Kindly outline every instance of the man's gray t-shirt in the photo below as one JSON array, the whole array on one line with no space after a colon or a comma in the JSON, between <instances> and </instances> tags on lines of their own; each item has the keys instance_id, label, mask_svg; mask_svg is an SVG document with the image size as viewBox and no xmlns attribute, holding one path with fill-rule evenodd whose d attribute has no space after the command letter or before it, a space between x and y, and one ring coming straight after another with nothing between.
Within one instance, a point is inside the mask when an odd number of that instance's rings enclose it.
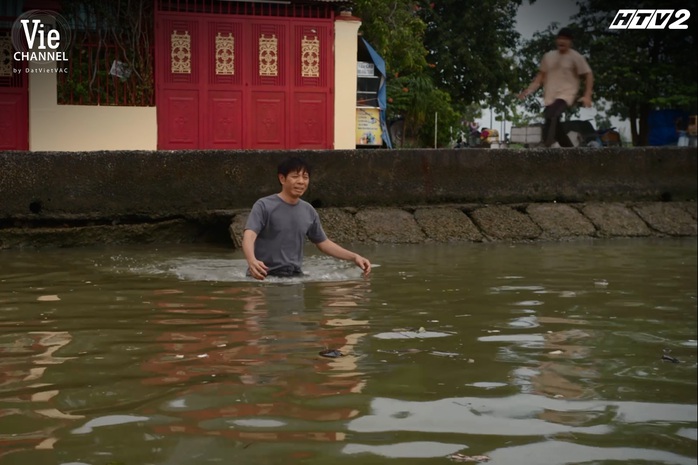
<instances>
[{"instance_id":1,"label":"man's gray t-shirt","mask_svg":"<svg viewBox=\"0 0 698 465\"><path fill-rule=\"evenodd\" d=\"M257 200L253 206L247 221L245 227L257 233L254 250L256 258L264 263L268 268L268 274L290 275L300 273L303 260L303 249L306 237L313 243L319 243L325 241L327 237L322 227L318 213L308 202L301 200L295 204L290 204L282 200L278 193Z\"/></svg>"}]
</instances>

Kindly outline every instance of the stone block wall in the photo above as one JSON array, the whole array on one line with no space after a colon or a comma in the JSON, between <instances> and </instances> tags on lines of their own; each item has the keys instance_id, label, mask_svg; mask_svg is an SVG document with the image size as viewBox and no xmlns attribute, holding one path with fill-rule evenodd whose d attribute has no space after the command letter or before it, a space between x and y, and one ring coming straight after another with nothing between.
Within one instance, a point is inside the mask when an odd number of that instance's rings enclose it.
<instances>
[{"instance_id":1,"label":"stone block wall","mask_svg":"<svg viewBox=\"0 0 698 465\"><path fill-rule=\"evenodd\" d=\"M240 218L258 197L280 191L275 168L284 157L304 156L313 167L310 187L304 198L317 207L337 242L358 241L418 243L424 241L534 240L551 238L668 235L695 235L695 202L697 195L697 148L652 147L636 148L509 150L505 149L301 151L227 151L23 152L0 152L0 248L76 245L110 242L232 242L228 229L239 227Z\"/></svg>"}]
</instances>

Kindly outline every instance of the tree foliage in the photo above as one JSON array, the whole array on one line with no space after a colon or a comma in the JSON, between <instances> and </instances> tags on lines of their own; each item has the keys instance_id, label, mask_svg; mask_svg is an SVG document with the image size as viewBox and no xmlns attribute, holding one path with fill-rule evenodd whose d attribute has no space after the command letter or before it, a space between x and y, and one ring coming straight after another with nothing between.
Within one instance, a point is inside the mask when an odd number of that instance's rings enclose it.
<instances>
[{"instance_id":1,"label":"tree foliage","mask_svg":"<svg viewBox=\"0 0 698 465\"><path fill-rule=\"evenodd\" d=\"M357 15L363 19L362 33L386 60L391 82L388 93L394 111L403 115L410 134L418 140L427 140L434 108L439 107L456 118L475 105L485 104L509 118L524 122L541 114L541 99L533 97L526 99L523 112L514 96L529 83L536 73L543 54L554 47L554 35L562 24L554 23L522 44L516 28L516 13L523 0L483 0L476 2L445 0L434 2L423 0L355 0ZM698 25L697 0L639 0L630 6L623 0L577 0L579 11L570 25L575 31L574 47L587 57L594 74L594 100L607 125L609 115L630 120L633 145L646 145L648 137L648 116L652 109L677 108L696 113L698 86L696 48ZM691 12L687 29L639 30L608 30L618 10L631 8L687 10Z\"/></svg>"},{"instance_id":2,"label":"tree foliage","mask_svg":"<svg viewBox=\"0 0 698 465\"><path fill-rule=\"evenodd\" d=\"M511 83L514 51L518 35L514 29L515 13L520 0L484 0L476 3L457 0L447 0L433 3L414 0L355 0L355 14L362 19L361 33L385 59L389 77L388 93L389 101L389 116L398 114L404 118L405 136L417 144L433 145L434 131L434 115L438 113L438 145L446 145L450 137L450 127L458 127L465 114L477 114L473 107L484 100L501 108L499 97Z\"/></svg>"},{"instance_id":3,"label":"tree foliage","mask_svg":"<svg viewBox=\"0 0 698 465\"><path fill-rule=\"evenodd\" d=\"M382 56L391 75L396 76L413 73L418 73L427 68L426 57L427 53L423 39L426 26L422 20L417 16L413 0L355 0L355 14L362 19L361 34Z\"/></svg>"},{"instance_id":4,"label":"tree foliage","mask_svg":"<svg viewBox=\"0 0 698 465\"><path fill-rule=\"evenodd\" d=\"M500 96L508 91L514 82L514 55L519 37L515 27L516 12L522 0L483 0L476 2L457 0L443 0L436 2L419 1L419 14L426 24L425 45L429 53L427 59L435 65L430 71L436 82L438 87L448 92L454 101L463 106L482 101L496 108L501 108Z\"/></svg>"},{"instance_id":5,"label":"tree foliage","mask_svg":"<svg viewBox=\"0 0 698 465\"><path fill-rule=\"evenodd\" d=\"M388 84L388 95L392 95L392 101L388 108L389 117L402 116L403 136L409 145L427 146L431 148L434 144L436 126L436 132L437 145L441 147L449 145L451 137L450 128L460 125L461 115L452 107L450 95L435 86L433 80L427 75L423 73L416 73L411 75L401 76L390 80Z\"/></svg>"},{"instance_id":6,"label":"tree foliage","mask_svg":"<svg viewBox=\"0 0 698 465\"><path fill-rule=\"evenodd\" d=\"M574 18L581 37L576 42L581 51L587 52L595 77L595 96L610 102L609 113L629 120L634 145L646 145L648 140L648 118L651 110L676 108L695 112L698 92L698 78L696 58L696 47L698 19L695 0L679 2L669 0L637 1L632 7L655 9L665 8L677 10L688 7L691 13L686 29L608 30L618 9L627 8L627 4L619 0L585 0L579 4L581 12Z\"/></svg>"}]
</instances>

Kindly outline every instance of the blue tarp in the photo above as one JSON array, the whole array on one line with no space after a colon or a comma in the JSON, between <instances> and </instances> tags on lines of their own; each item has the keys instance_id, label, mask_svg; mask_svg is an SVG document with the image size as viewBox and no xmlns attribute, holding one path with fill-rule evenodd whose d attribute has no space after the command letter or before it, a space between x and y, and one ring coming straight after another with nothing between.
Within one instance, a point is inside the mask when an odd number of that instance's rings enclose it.
<instances>
[{"instance_id":1,"label":"blue tarp","mask_svg":"<svg viewBox=\"0 0 698 465\"><path fill-rule=\"evenodd\" d=\"M677 124L684 129L688 122L688 113L682 110L670 109L665 110L659 110L651 111L648 118L649 133L648 136L648 144L651 146L677 145L679 136Z\"/></svg>"},{"instance_id":2,"label":"blue tarp","mask_svg":"<svg viewBox=\"0 0 698 465\"><path fill-rule=\"evenodd\" d=\"M392 148L386 121L387 97L386 81L387 77L386 69L384 60L362 36L361 38L376 68L381 73L381 78L377 96L380 110L380 121L382 132L382 138L388 148Z\"/></svg>"}]
</instances>

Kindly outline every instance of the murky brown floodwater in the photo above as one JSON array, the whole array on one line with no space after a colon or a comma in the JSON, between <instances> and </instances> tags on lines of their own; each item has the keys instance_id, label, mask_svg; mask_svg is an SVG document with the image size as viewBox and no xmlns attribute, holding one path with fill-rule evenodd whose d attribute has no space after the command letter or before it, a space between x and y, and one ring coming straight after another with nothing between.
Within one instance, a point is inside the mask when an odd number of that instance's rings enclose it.
<instances>
[{"instance_id":1,"label":"murky brown floodwater","mask_svg":"<svg viewBox=\"0 0 698 465\"><path fill-rule=\"evenodd\" d=\"M525 245L357 246L378 265L368 280L343 263L315 256L307 260L308 279L260 284L244 278L242 254L217 248L165 247L0 252L0 463L4 465L83 464L97 465L200 464L434 464L480 454L490 458L489 464L697 464L697 248L695 238L683 240L623 240ZM317 355L323 349L340 349L346 356L334 360ZM682 363L662 362L664 348Z\"/></svg>"}]
</instances>

